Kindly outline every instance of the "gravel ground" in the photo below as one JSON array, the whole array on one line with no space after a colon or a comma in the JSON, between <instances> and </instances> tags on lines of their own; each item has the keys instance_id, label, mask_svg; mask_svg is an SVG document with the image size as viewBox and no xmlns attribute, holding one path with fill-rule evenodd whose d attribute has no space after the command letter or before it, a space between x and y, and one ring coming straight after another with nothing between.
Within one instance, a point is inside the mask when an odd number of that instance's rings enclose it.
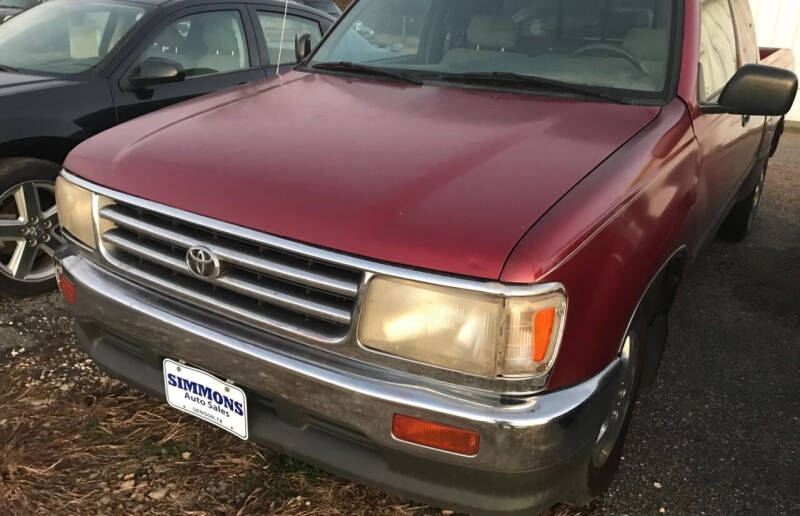
<instances>
[{"instance_id":1,"label":"gravel ground","mask_svg":"<svg viewBox=\"0 0 800 516\"><path fill-rule=\"evenodd\" d=\"M762 208L752 237L743 244L714 243L698 260L680 295L671 320L669 344L656 386L641 395L618 477L606 495L587 508L557 512L570 515L707 514L800 514L800 241L800 135L788 135L770 170ZM0 514L148 512L154 514L437 514L441 512L332 477L307 465L234 438L217 429L186 417L98 372L90 360L73 346L71 319L57 294L21 301L0 299Z\"/></svg>"}]
</instances>

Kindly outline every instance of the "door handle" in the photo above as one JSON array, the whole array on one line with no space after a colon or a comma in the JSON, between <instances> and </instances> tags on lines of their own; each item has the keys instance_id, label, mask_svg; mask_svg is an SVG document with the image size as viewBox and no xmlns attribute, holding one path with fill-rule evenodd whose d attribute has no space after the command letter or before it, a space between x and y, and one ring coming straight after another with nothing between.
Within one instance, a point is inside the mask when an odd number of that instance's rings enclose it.
<instances>
[{"instance_id":1,"label":"door handle","mask_svg":"<svg viewBox=\"0 0 800 516\"><path fill-rule=\"evenodd\" d=\"M751 119L751 115L743 115L742 118L742 126L744 127L748 125Z\"/></svg>"}]
</instances>

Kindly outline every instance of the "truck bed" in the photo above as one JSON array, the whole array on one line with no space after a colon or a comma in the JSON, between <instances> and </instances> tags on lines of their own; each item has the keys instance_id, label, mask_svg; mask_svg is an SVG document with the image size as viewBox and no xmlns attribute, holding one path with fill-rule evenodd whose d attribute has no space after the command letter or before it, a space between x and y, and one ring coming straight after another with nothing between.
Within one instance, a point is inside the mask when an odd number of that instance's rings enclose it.
<instances>
[{"instance_id":1,"label":"truck bed","mask_svg":"<svg viewBox=\"0 0 800 516\"><path fill-rule=\"evenodd\" d=\"M760 47L760 63L764 65L777 67L791 70L795 70L795 58L792 50L780 48Z\"/></svg>"},{"instance_id":2,"label":"truck bed","mask_svg":"<svg viewBox=\"0 0 800 516\"><path fill-rule=\"evenodd\" d=\"M789 49L766 47L760 47L760 64L786 69L794 71L796 67L795 57L793 51ZM764 144L770 146L770 157L772 157L776 151L778 142L784 130L784 117L767 117L765 127Z\"/></svg>"}]
</instances>

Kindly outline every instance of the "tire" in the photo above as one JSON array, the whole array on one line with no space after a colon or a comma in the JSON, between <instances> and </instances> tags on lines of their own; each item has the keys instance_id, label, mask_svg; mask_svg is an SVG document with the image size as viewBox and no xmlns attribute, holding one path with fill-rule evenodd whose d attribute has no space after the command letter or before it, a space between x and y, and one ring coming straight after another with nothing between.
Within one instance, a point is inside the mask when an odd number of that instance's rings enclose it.
<instances>
[{"instance_id":1,"label":"tire","mask_svg":"<svg viewBox=\"0 0 800 516\"><path fill-rule=\"evenodd\" d=\"M722 239L733 242L740 242L746 239L751 231L760 205L768 167L768 163L766 161L758 170L759 175L756 183L751 192L744 198L736 203L723 223L718 234Z\"/></svg>"},{"instance_id":2,"label":"tire","mask_svg":"<svg viewBox=\"0 0 800 516\"><path fill-rule=\"evenodd\" d=\"M648 373L655 376L666 344L667 334L667 321L672 299L668 292L656 288L651 295L646 296L627 333L619 356L623 361L622 370L612 403L608 410L606 418L598 431L598 435L593 452L588 462L585 476L586 482L578 499L589 501L602 495L610 485L618 470L630 424L641 388L645 387ZM618 412L617 419L613 419L614 410ZM614 429L612 421L616 421L618 425ZM622 396L623 389L628 396Z\"/></svg>"},{"instance_id":3,"label":"tire","mask_svg":"<svg viewBox=\"0 0 800 516\"><path fill-rule=\"evenodd\" d=\"M16 297L27 297L45 293L56 289L54 253L63 240L59 232L58 216L55 209L54 182L60 171L59 164L32 158L8 158L0 160L0 295L8 295Z\"/></svg>"},{"instance_id":4,"label":"tire","mask_svg":"<svg viewBox=\"0 0 800 516\"><path fill-rule=\"evenodd\" d=\"M618 469L627 433L641 385L643 367L647 343L644 341L648 334L647 318L637 316L627 334L619 357L625 361L626 347L631 346L628 350L628 365L623 361L623 368L615 396L606 418L598 432L598 436L594 450L587 466L587 498L597 498L608 488ZM624 388L627 397L619 396ZM613 418L614 410L618 413L617 418Z\"/></svg>"}]
</instances>

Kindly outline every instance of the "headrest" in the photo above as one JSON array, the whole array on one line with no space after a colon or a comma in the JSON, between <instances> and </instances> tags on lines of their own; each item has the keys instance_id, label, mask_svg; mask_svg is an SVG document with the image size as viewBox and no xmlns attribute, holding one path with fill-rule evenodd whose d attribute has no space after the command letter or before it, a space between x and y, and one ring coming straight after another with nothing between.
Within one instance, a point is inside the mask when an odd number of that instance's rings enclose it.
<instances>
[{"instance_id":1,"label":"headrest","mask_svg":"<svg viewBox=\"0 0 800 516\"><path fill-rule=\"evenodd\" d=\"M234 50L238 47L234 31L224 23L207 23L203 28L202 39L209 50L222 50L230 52Z\"/></svg>"},{"instance_id":2,"label":"headrest","mask_svg":"<svg viewBox=\"0 0 800 516\"><path fill-rule=\"evenodd\" d=\"M665 29L651 29L635 28L628 31L624 40L622 46L643 60L648 61L666 61L669 54L669 31Z\"/></svg>"},{"instance_id":3,"label":"headrest","mask_svg":"<svg viewBox=\"0 0 800 516\"><path fill-rule=\"evenodd\" d=\"M516 39L515 26L512 19L503 17L486 15L475 15L468 26L467 35L470 44L478 46L482 48L499 49L503 49L513 47Z\"/></svg>"},{"instance_id":4,"label":"headrest","mask_svg":"<svg viewBox=\"0 0 800 516\"><path fill-rule=\"evenodd\" d=\"M154 44L156 46L160 48L162 52L166 53L166 51L173 52L177 52L177 50L181 45L185 43L185 40L178 30L174 25L170 25L160 34Z\"/></svg>"}]
</instances>

